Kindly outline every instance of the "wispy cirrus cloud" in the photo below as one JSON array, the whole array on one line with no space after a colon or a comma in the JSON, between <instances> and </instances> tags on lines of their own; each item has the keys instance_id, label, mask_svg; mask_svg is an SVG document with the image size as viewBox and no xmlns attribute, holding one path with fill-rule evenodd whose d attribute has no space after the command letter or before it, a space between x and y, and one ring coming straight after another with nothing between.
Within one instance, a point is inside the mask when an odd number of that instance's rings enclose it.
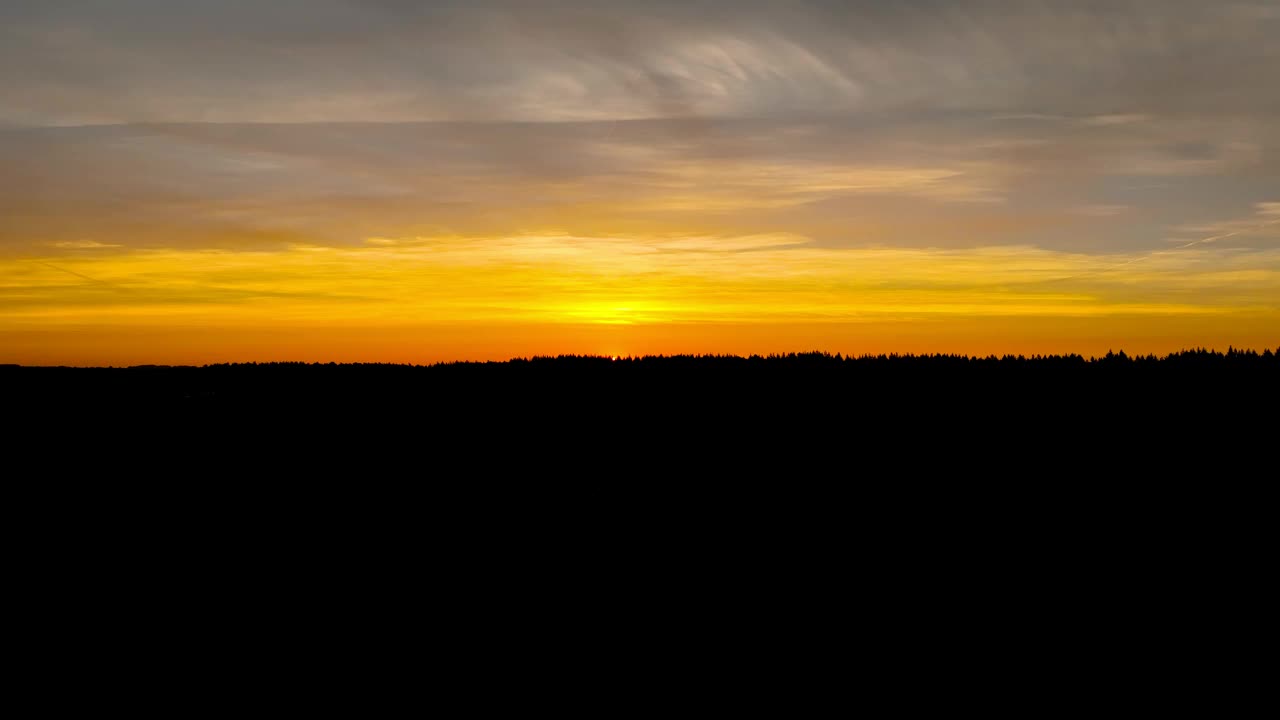
<instances>
[{"instance_id":1,"label":"wispy cirrus cloud","mask_svg":"<svg viewBox=\"0 0 1280 720\"><path fill-rule=\"evenodd\" d=\"M119 248L123 246L115 243L104 243L94 240L70 240L50 243L51 246L62 249L77 250L87 250L100 249Z\"/></svg>"},{"instance_id":2,"label":"wispy cirrus cloud","mask_svg":"<svg viewBox=\"0 0 1280 720\"><path fill-rule=\"evenodd\" d=\"M258 253L158 250L61 258L56 266L41 259L0 262L0 300L9 309L0 332L22 327L111 320L162 323L223 319L263 326L316 322L384 325L428 319L432 322L763 323L792 322L846 322L872 318L910 322L940 316L1013 316L1066 317L1280 313L1280 249L1221 254L1195 248L1150 258L1116 273L1113 259L1020 246L962 249L822 248L794 235L678 237L591 237L557 234L478 238L457 236L372 239L361 248L303 246Z\"/></svg>"},{"instance_id":3,"label":"wispy cirrus cloud","mask_svg":"<svg viewBox=\"0 0 1280 720\"><path fill-rule=\"evenodd\" d=\"M111 3L6 3L0 11L0 96L23 100L0 102L0 121L48 124L157 121L294 122L345 120L592 120L634 118L782 116L927 108L1084 117L1101 124L1127 124L1144 115L1215 109L1229 114L1277 109L1264 90L1277 57L1272 3L1139 0L1083 4L1069 0L1014 4L992 0L905 0L893 3L868 0L714 0L707 2L506 0L411 2L304 0L197 2L178 0L117 0Z\"/></svg>"},{"instance_id":4,"label":"wispy cirrus cloud","mask_svg":"<svg viewBox=\"0 0 1280 720\"><path fill-rule=\"evenodd\" d=\"M913 324L924 318L1144 318L1250 317L1232 326L1250 333L1274 307L1276 177L1280 177L1280 29L1272 0L1117 0L1113 2L966 0L582 0L116 0L109 2L0 3L0 289L0 319L29 330L44 322L104 328L112 322L171 329L227 317L278 330L266 313L298 322L463 322L751 323L862 322L869 314Z\"/></svg>"}]
</instances>

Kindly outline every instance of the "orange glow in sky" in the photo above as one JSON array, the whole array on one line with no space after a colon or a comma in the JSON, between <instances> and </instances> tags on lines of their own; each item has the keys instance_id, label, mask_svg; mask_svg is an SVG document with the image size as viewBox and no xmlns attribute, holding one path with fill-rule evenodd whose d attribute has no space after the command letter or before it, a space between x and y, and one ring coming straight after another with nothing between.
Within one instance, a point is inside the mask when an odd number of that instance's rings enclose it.
<instances>
[{"instance_id":1,"label":"orange glow in sky","mask_svg":"<svg viewBox=\"0 0 1280 720\"><path fill-rule=\"evenodd\" d=\"M37 364L205 363L263 358L308 360L426 362L570 353L611 355L782 352L805 348L857 354L867 352L1104 352L1111 348L1161 352L1184 347L1191 338L1220 346L1269 347L1280 324L1280 311L1259 299L1280 297L1280 251L1226 256L1192 248L1153 256L1106 258L1013 246L965 249L822 249L794 236L610 238L541 235L504 238L379 238L355 248L298 246L272 251L84 249L59 256L9 259L0 265L3 288L23 288L20 302L10 301L0 325L8 360Z\"/></svg>"},{"instance_id":2,"label":"orange glow in sky","mask_svg":"<svg viewBox=\"0 0 1280 720\"><path fill-rule=\"evenodd\" d=\"M1161 353L1196 347L1276 348L1280 343L1280 16L1273 0L1080 2L707 0L696 3L654 0L416 2L115 0L109 3L0 3L0 363L106 365L276 361L438 362L565 354L830 353Z\"/></svg>"}]
</instances>

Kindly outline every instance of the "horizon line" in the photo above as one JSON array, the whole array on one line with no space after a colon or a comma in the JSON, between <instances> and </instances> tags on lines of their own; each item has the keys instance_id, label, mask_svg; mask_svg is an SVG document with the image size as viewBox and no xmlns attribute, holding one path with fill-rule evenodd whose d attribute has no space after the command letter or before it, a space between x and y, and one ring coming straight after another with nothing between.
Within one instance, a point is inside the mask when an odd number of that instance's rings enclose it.
<instances>
[{"instance_id":1,"label":"horizon line","mask_svg":"<svg viewBox=\"0 0 1280 720\"><path fill-rule=\"evenodd\" d=\"M850 354L817 350L747 355L710 353L622 355L592 354L570 354L515 356L500 360L444 360L426 363L364 361L250 360L187 364L145 363L128 365L31 365L19 363L0 363L0 369L153 369L157 368L192 369L243 366L268 366L283 365L317 367L375 366L384 367L419 368L466 365L509 365L518 363L575 360L619 362L678 360L727 360L760 361L799 359L820 359L847 362L875 360L916 360L1013 361L1068 360L1089 364L1110 359L1165 361L1188 355L1224 357L1233 356L1280 357L1280 348L1238 348L1229 344L1225 351L1212 347L1192 347L1166 353L1127 353L1124 349L1110 350L1103 356L1062 353L1037 354L1013 353L978 355L942 352L930 353L903 353L893 352Z\"/></svg>"}]
</instances>

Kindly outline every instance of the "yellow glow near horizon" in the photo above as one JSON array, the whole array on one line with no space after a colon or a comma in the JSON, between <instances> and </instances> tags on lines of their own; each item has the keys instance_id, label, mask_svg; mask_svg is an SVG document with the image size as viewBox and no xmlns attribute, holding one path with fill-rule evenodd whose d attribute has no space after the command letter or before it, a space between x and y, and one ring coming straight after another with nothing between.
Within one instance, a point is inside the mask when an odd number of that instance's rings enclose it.
<instances>
[{"instance_id":1,"label":"yellow glow near horizon","mask_svg":"<svg viewBox=\"0 0 1280 720\"><path fill-rule=\"evenodd\" d=\"M360 247L297 246L273 251L123 250L93 247L53 256L0 259L0 286L6 310L0 318L0 362L87 364L287 359L422 362L578 352L620 355L654 352L764 352L810 349L850 352L1090 352L1120 345L1134 351L1165 351L1218 340L1262 348L1275 345L1280 324L1280 250L1239 251L1200 247L1149 256L1109 257L1014 246L952 250L892 248L840 249L818 247L797 235L598 237L547 233L489 237L372 238ZM91 338L113 336L109 349Z\"/></svg>"}]
</instances>

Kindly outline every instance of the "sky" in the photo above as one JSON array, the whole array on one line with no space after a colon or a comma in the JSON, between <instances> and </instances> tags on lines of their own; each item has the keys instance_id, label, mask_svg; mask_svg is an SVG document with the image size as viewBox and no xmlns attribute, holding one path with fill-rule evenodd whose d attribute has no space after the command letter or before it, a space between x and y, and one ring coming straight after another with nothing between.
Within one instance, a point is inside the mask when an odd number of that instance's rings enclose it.
<instances>
[{"instance_id":1,"label":"sky","mask_svg":"<svg viewBox=\"0 0 1280 720\"><path fill-rule=\"evenodd\" d=\"M1280 346L1280 0L560 0L14 0L0 3L0 363L91 365L172 364L269 360L427 362L556 354L843 352L1079 353Z\"/></svg>"}]
</instances>

